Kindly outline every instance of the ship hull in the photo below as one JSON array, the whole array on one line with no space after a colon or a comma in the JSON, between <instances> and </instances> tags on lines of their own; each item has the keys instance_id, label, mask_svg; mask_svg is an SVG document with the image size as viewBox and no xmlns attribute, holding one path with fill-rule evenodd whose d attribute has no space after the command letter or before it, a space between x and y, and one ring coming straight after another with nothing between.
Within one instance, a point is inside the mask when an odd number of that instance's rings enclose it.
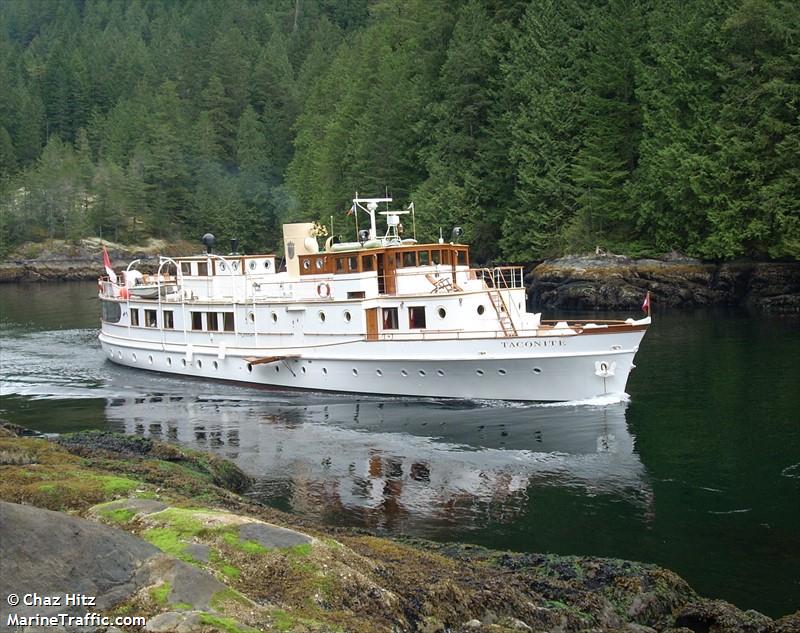
<instances>
[{"instance_id":1,"label":"ship hull","mask_svg":"<svg viewBox=\"0 0 800 633\"><path fill-rule=\"evenodd\" d=\"M626 331L555 337L530 336L445 340L345 341L333 346L278 347L241 349L222 346L167 344L157 341L131 340L104 332L100 336L101 345L109 360L124 366L207 379L226 380L278 388L421 397L512 400L521 401L574 401L623 392L645 328L631 328Z\"/></svg>"}]
</instances>

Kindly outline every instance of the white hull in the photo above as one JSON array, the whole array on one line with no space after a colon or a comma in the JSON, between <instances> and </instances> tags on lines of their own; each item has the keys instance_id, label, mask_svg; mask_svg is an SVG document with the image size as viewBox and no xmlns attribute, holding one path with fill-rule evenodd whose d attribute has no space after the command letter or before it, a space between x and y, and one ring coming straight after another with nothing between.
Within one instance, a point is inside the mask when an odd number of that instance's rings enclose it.
<instances>
[{"instance_id":1,"label":"white hull","mask_svg":"<svg viewBox=\"0 0 800 633\"><path fill-rule=\"evenodd\" d=\"M285 348L278 353L285 358L262 364L250 364L246 358L275 355L275 348L239 350L197 345L190 346L137 341L101 334L101 344L109 359L121 365L186 376L243 382L270 387L408 396L539 401L559 401L582 400L602 395L623 393L643 331L573 337L553 341L551 337L519 337L513 340L493 339L371 342L359 341L337 345L332 349L323 347ZM612 372L598 372L598 363L604 363ZM542 349L533 346L545 342L549 343Z\"/></svg>"}]
</instances>

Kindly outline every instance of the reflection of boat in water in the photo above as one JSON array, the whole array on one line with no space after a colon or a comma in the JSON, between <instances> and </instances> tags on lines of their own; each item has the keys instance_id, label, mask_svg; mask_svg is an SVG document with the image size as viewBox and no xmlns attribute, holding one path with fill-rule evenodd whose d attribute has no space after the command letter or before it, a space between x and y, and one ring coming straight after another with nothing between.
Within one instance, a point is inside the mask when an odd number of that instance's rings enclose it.
<instances>
[{"instance_id":1,"label":"reflection of boat in water","mask_svg":"<svg viewBox=\"0 0 800 633\"><path fill-rule=\"evenodd\" d=\"M469 520L509 520L525 507L531 487L569 488L582 495L609 495L642 506L651 503L643 467L633 449L633 438L626 428L624 403L599 407L560 407L532 406L491 409L474 405L446 406L439 402L353 401L300 405L264 400L219 400L166 395L112 400L107 408L107 419L120 423L125 431L178 442L235 460L241 467L258 478L253 495L300 512L325 515L326 520L389 527L414 523L447 524Z\"/></svg>"}]
</instances>

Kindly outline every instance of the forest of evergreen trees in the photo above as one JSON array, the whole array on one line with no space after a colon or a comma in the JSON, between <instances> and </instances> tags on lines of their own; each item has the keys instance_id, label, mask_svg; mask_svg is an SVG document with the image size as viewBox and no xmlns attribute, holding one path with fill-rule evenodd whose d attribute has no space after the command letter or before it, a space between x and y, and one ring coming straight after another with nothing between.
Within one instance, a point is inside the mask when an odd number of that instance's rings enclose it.
<instances>
[{"instance_id":1,"label":"forest of evergreen trees","mask_svg":"<svg viewBox=\"0 0 800 633\"><path fill-rule=\"evenodd\" d=\"M272 0L6 0L0 4L0 255L24 242L97 236L127 243L149 237L194 239L209 230L223 238L237 236L247 251L277 247L282 221L336 218L337 232L350 228L344 212L356 190L363 195L393 195L399 203L415 200L419 237L438 237L439 227L464 226L475 257L522 261L601 248L640 256L674 251L705 258L800 258L800 4L791 0Z\"/></svg>"}]
</instances>

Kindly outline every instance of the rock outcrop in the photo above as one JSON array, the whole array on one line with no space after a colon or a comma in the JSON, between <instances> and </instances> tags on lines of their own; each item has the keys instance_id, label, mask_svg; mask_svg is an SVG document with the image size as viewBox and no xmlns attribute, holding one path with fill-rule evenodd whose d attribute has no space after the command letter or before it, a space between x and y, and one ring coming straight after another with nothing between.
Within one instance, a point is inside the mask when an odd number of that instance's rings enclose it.
<instances>
[{"instance_id":1,"label":"rock outcrop","mask_svg":"<svg viewBox=\"0 0 800 633\"><path fill-rule=\"evenodd\" d=\"M640 308L646 292L651 291L653 305L686 308L709 306L746 306L772 311L800 312L800 263L734 263L714 264L686 258L675 257L669 260L640 259L635 260L619 256L568 257L544 262L535 267L526 277L529 299L536 310L553 308L583 310L630 310Z\"/></svg>"}]
</instances>

